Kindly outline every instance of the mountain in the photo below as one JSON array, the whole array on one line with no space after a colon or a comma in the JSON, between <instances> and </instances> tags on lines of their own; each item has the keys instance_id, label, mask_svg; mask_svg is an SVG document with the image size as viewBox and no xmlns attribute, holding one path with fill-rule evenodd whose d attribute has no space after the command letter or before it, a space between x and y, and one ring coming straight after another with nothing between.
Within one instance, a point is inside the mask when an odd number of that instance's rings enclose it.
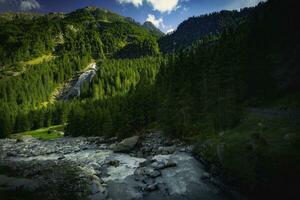
<instances>
[{"instance_id":1,"label":"mountain","mask_svg":"<svg viewBox=\"0 0 300 200\"><path fill-rule=\"evenodd\" d=\"M143 24L143 27L150 31L152 34L157 36L157 38L159 38L165 35L161 30L154 26L155 25L151 22L147 21Z\"/></svg>"},{"instance_id":2,"label":"mountain","mask_svg":"<svg viewBox=\"0 0 300 200\"><path fill-rule=\"evenodd\" d=\"M15 20L19 18L30 20L41 17L42 15L43 17L43 14L35 13L21 13L23 12L17 13L7 12L5 13L0 13L0 22L9 21Z\"/></svg>"},{"instance_id":3,"label":"mountain","mask_svg":"<svg viewBox=\"0 0 300 200\"><path fill-rule=\"evenodd\" d=\"M68 42L81 41L86 45L86 50L90 49L94 49L95 44L99 45L98 53L103 51L103 56L108 57L137 57L151 55L156 55L159 53L158 46L156 39L157 36L153 34L145 28L137 23L124 17L107 10L94 7L87 7L67 14L57 13L51 13L46 15L28 14L16 14L12 13L0 14L0 67L9 65L18 61L25 61L45 53L50 53L55 49L56 52L63 48L69 48L70 46ZM86 39L78 40L79 37L86 37ZM94 50L91 54L96 55ZM87 33L89 33L89 37L87 38ZM95 42L94 44L89 42Z\"/></svg>"},{"instance_id":4,"label":"mountain","mask_svg":"<svg viewBox=\"0 0 300 200\"><path fill-rule=\"evenodd\" d=\"M254 8L247 8L240 11L222 11L196 17L192 17L188 19L183 22L178 26L177 30L159 39L159 43L160 47L163 52L169 52L175 49L179 49L184 48L189 46L198 40L209 37L216 37L223 32L226 28L231 27L236 27L240 24L247 20L253 9Z\"/></svg>"},{"instance_id":5,"label":"mountain","mask_svg":"<svg viewBox=\"0 0 300 200\"><path fill-rule=\"evenodd\" d=\"M129 69L132 63L122 64L120 69L111 66L107 67L107 84L103 78L94 90L101 90L101 94L96 92L95 98L104 98L109 95L124 94L136 86L141 79L139 74L146 73L151 69L144 69L150 61L143 61L144 57L158 56L160 54L156 36L136 22L128 18L116 14L107 10L94 7L87 7L67 14L59 13L51 13L43 15L38 15L27 13L18 13L0 14L0 113L5 113L5 123L1 121L4 117L0 114L0 123L6 126L0 126L0 138L12 132L22 131L66 122L66 115L72 103L65 103L57 102L55 98L64 86L68 84L80 74L87 70L91 63L96 62L99 66L103 60L120 59L123 60L134 59L138 60L134 63L135 69ZM153 69L149 75L152 80L157 70ZM89 85L87 88L88 92L86 96L90 97ZM81 103L80 99L74 102ZM49 119L44 121L40 118ZM88 98L93 102L93 98Z\"/></svg>"}]
</instances>

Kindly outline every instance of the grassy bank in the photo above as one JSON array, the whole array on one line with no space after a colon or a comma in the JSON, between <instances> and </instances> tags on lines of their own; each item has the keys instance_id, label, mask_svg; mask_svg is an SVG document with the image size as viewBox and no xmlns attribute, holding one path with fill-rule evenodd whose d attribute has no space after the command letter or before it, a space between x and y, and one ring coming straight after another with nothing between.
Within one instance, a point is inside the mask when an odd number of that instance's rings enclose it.
<instances>
[{"instance_id":1,"label":"grassy bank","mask_svg":"<svg viewBox=\"0 0 300 200\"><path fill-rule=\"evenodd\" d=\"M25 136L31 136L38 139L45 140L49 140L63 137L62 131L63 133L65 125L56 125L58 126L53 126L45 128L38 129L36 130L28 131L20 133L14 134L11 135L10 138L19 139Z\"/></svg>"},{"instance_id":2,"label":"grassy bank","mask_svg":"<svg viewBox=\"0 0 300 200\"><path fill-rule=\"evenodd\" d=\"M298 179L300 172L299 168L300 158L299 154L300 150L300 125L299 121L295 120L279 118L264 118L251 114L247 114L239 126L234 129L217 134L210 134L199 136L197 145L195 148L195 153L208 162L213 173L219 173L223 174L226 180L248 195L257 198L258 196L263 198L272 196L279 197L283 194L287 197L292 195L297 192L296 183Z\"/></svg>"}]
</instances>

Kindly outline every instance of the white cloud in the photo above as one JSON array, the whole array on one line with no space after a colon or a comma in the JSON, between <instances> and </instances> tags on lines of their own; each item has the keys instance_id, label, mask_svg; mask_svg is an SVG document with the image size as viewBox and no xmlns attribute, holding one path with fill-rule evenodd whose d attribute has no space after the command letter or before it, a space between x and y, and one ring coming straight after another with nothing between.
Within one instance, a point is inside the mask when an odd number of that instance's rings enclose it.
<instances>
[{"instance_id":1,"label":"white cloud","mask_svg":"<svg viewBox=\"0 0 300 200\"><path fill-rule=\"evenodd\" d=\"M157 18L153 15L152 14L148 14L148 16L146 20L147 21L151 22L155 27L160 28L160 27L162 28L166 27L165 26L163 22L163 18Z\"/></svg>"},{"instance_id":2,"label":"white cloud","mask_svg":"<svg viewBox=\"0 0 300 200\"><path fill-rule=\"evenodd\" d=\"M227 7L226 9L232 10L234 9L238 9L236 10L247 7L251 7L255 6L261 2L265 2L268 0L233 0Z\"/></svg>"},{"instance_id":3,"label":"white cloud","mask_svg":"<svg viewBox=\"0 0 300 200\"><path fill-rule=\"evenodd\" d=\"M152 8L153 6L153 10L156 10L163 13L166 12L171 13L169 12L176 10L178 7L179 9L179 0L116 0L121 4L132 4L137 7L142 6L144 2L148 3Z\"/></svg>"},{"instance_id":4,"label":"white cloud","mask_svg":"<svg viewBox=\"0 0 300 200\"><path fill-rule=\"evenodd\" d=\"M20 2L20 9L23 11L38 9L40 8L40 4L35 0L25 0L24 2L24 0Z\"/></svg>"},{"instance_id":5,"label":"white cloud","mask_svg":"<svg viewBox=\"0 0 300 200\"><path fill-rule=\"evenodd\" d=\"M155 10L162 12L170 12L177 9L179 5L177 4L179 4L179 0L146 0L153 8Z\"/></svg>"},{"instance_id":6,"label":"white cloud","mask_svg":"<svg viewBox=\"0 0 300 200\"><path fill-rule=\"evenodd\" d=\"M0 10L8 10L19 11L19 10L23 11L27 11L37 9L41 8L40 7L40 5L38 1L36 0L0 0L0 6L1 4Z\"/></svg>"},{"instance_id":7,"label":"white cloud","mask_svg":"<svg viewBox=\"0 0 300 200\"><path fill-rule=\"evenodd\" d=\"M166 34L170 34L176 30L172 28L168 30L167 29Z\"/></svg>"},{"instance_id":8,"label":"white cloud","mask_svg":"<svg viewBox=\"0 0 300 200\"><path fill-rule=\"evenodd\" d=\"M142 4L143 6L143 0L116 0L121 4L127 3L126 4L130 3L137 7L141 6Z\"/></svg>"}]
</instances>

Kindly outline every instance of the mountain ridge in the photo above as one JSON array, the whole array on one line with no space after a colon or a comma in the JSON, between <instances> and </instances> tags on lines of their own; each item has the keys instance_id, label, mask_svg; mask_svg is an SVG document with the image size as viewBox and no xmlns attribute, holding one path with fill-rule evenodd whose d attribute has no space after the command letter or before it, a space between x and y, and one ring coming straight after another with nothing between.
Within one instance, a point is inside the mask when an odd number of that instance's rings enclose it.
<instances>
[{"instance_id":1,"label":"mountain ridge","mask_svg":"<svg viewBox=\"0 0 300 200\"><path fill-rule=\"evenodd\" d=\"M161 49L164 53L170 52L174 50L174 48L177 50L187 47L191 45L195 42L204 38L211 37L215 37L219 35L228 28L232 28L236 27L240 24L245 22L251 15L251 14L257 7L255 8L246 8L239 11L230 11L224 10L217 12L215 12L198 16L191 17L181 23L176 30L166 35L159 40L159 44Z\"/></svg>"}]
</instances>

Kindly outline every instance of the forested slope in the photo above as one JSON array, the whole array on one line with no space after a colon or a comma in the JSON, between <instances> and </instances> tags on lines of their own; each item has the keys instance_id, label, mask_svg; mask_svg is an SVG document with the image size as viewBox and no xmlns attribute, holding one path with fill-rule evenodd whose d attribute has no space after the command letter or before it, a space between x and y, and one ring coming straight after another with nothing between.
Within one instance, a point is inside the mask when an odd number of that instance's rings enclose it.
<instances>
[{"instance_id":1,"label":"forested slope","mask_svg":"<svg viewBox=\"0 0 300 200\"><path fill-rule=\"evenodd\" d=\"M217 39L221 33L225 30L230 27L236 27L248 20L252 16L253 8L246 8L239 11L226 11L226 10L209 14L199 16L195 16L188 19L182 22L175 31L160 38L159 43L160 47L163 52L171 52L175 49L177 50L188 47L188 46L192 45L195 41L200 40L204 38L209 38L213 40Z\"/></svg>"},{"instance_id":2,"label":"forested slope","mask_svg":"<svg viewBox=\"0 0 300 200\"><path fill-rule=\"evenodd\" d=\"M67 14L57 13L51 13L46 15L23 13L9 13L1 14L0 21L0 92L1 127L0 132L2 137L10 133L56 124L65 123L68 110L72 103L55 102L49 105L50 100L59 88L94 60L98 61L116 58L139 58L159 55L159 50L155 35L134 21L106 10L93 7L87 7ZM136 69L134 77L116 74L113 80L116 76L119 80L116 89L106 83L102 86L94 87L94 91L105 90L104 94L95 94L95 99L110 95L115 96L115 93L127 93L129 87L133 87L140 81ZM106 73L113 73L103 65L102 71L106 68ZM84 94L83 99L91 95ZM126 86L122 87L123 81Z\"/></svg>"},{"instance_id":3,"label":"forested slope","mask_svg":"<svg viewBox=\"0 0 300 200\"><path fill-rule=\"evenodd\" d=\"M156 85L159 99L158 120L166 133L172 136L187 138L192 141L199 140L194 152L208 163L213 174L221 173L225 180L234 185L253 199L282 198L293 198L297 193L296 183L298 178L299 170L298 163L300 120L297 116L271 115L263 116L253 112L249 113L247 108L254 108L261 109L268 108L273 111L292 110L299 113L300 107L299 83L300 71L299 49L300 45L299 37L300 33L297 28L298 9L295 1L288 1L270 0L266 4L262 4L253 11L253 19L235 28L228 29L222 33L219 39L212 44L209 40L203 40L197 45L170 57L160 73Z\"/></svg>"}]
</instances>

